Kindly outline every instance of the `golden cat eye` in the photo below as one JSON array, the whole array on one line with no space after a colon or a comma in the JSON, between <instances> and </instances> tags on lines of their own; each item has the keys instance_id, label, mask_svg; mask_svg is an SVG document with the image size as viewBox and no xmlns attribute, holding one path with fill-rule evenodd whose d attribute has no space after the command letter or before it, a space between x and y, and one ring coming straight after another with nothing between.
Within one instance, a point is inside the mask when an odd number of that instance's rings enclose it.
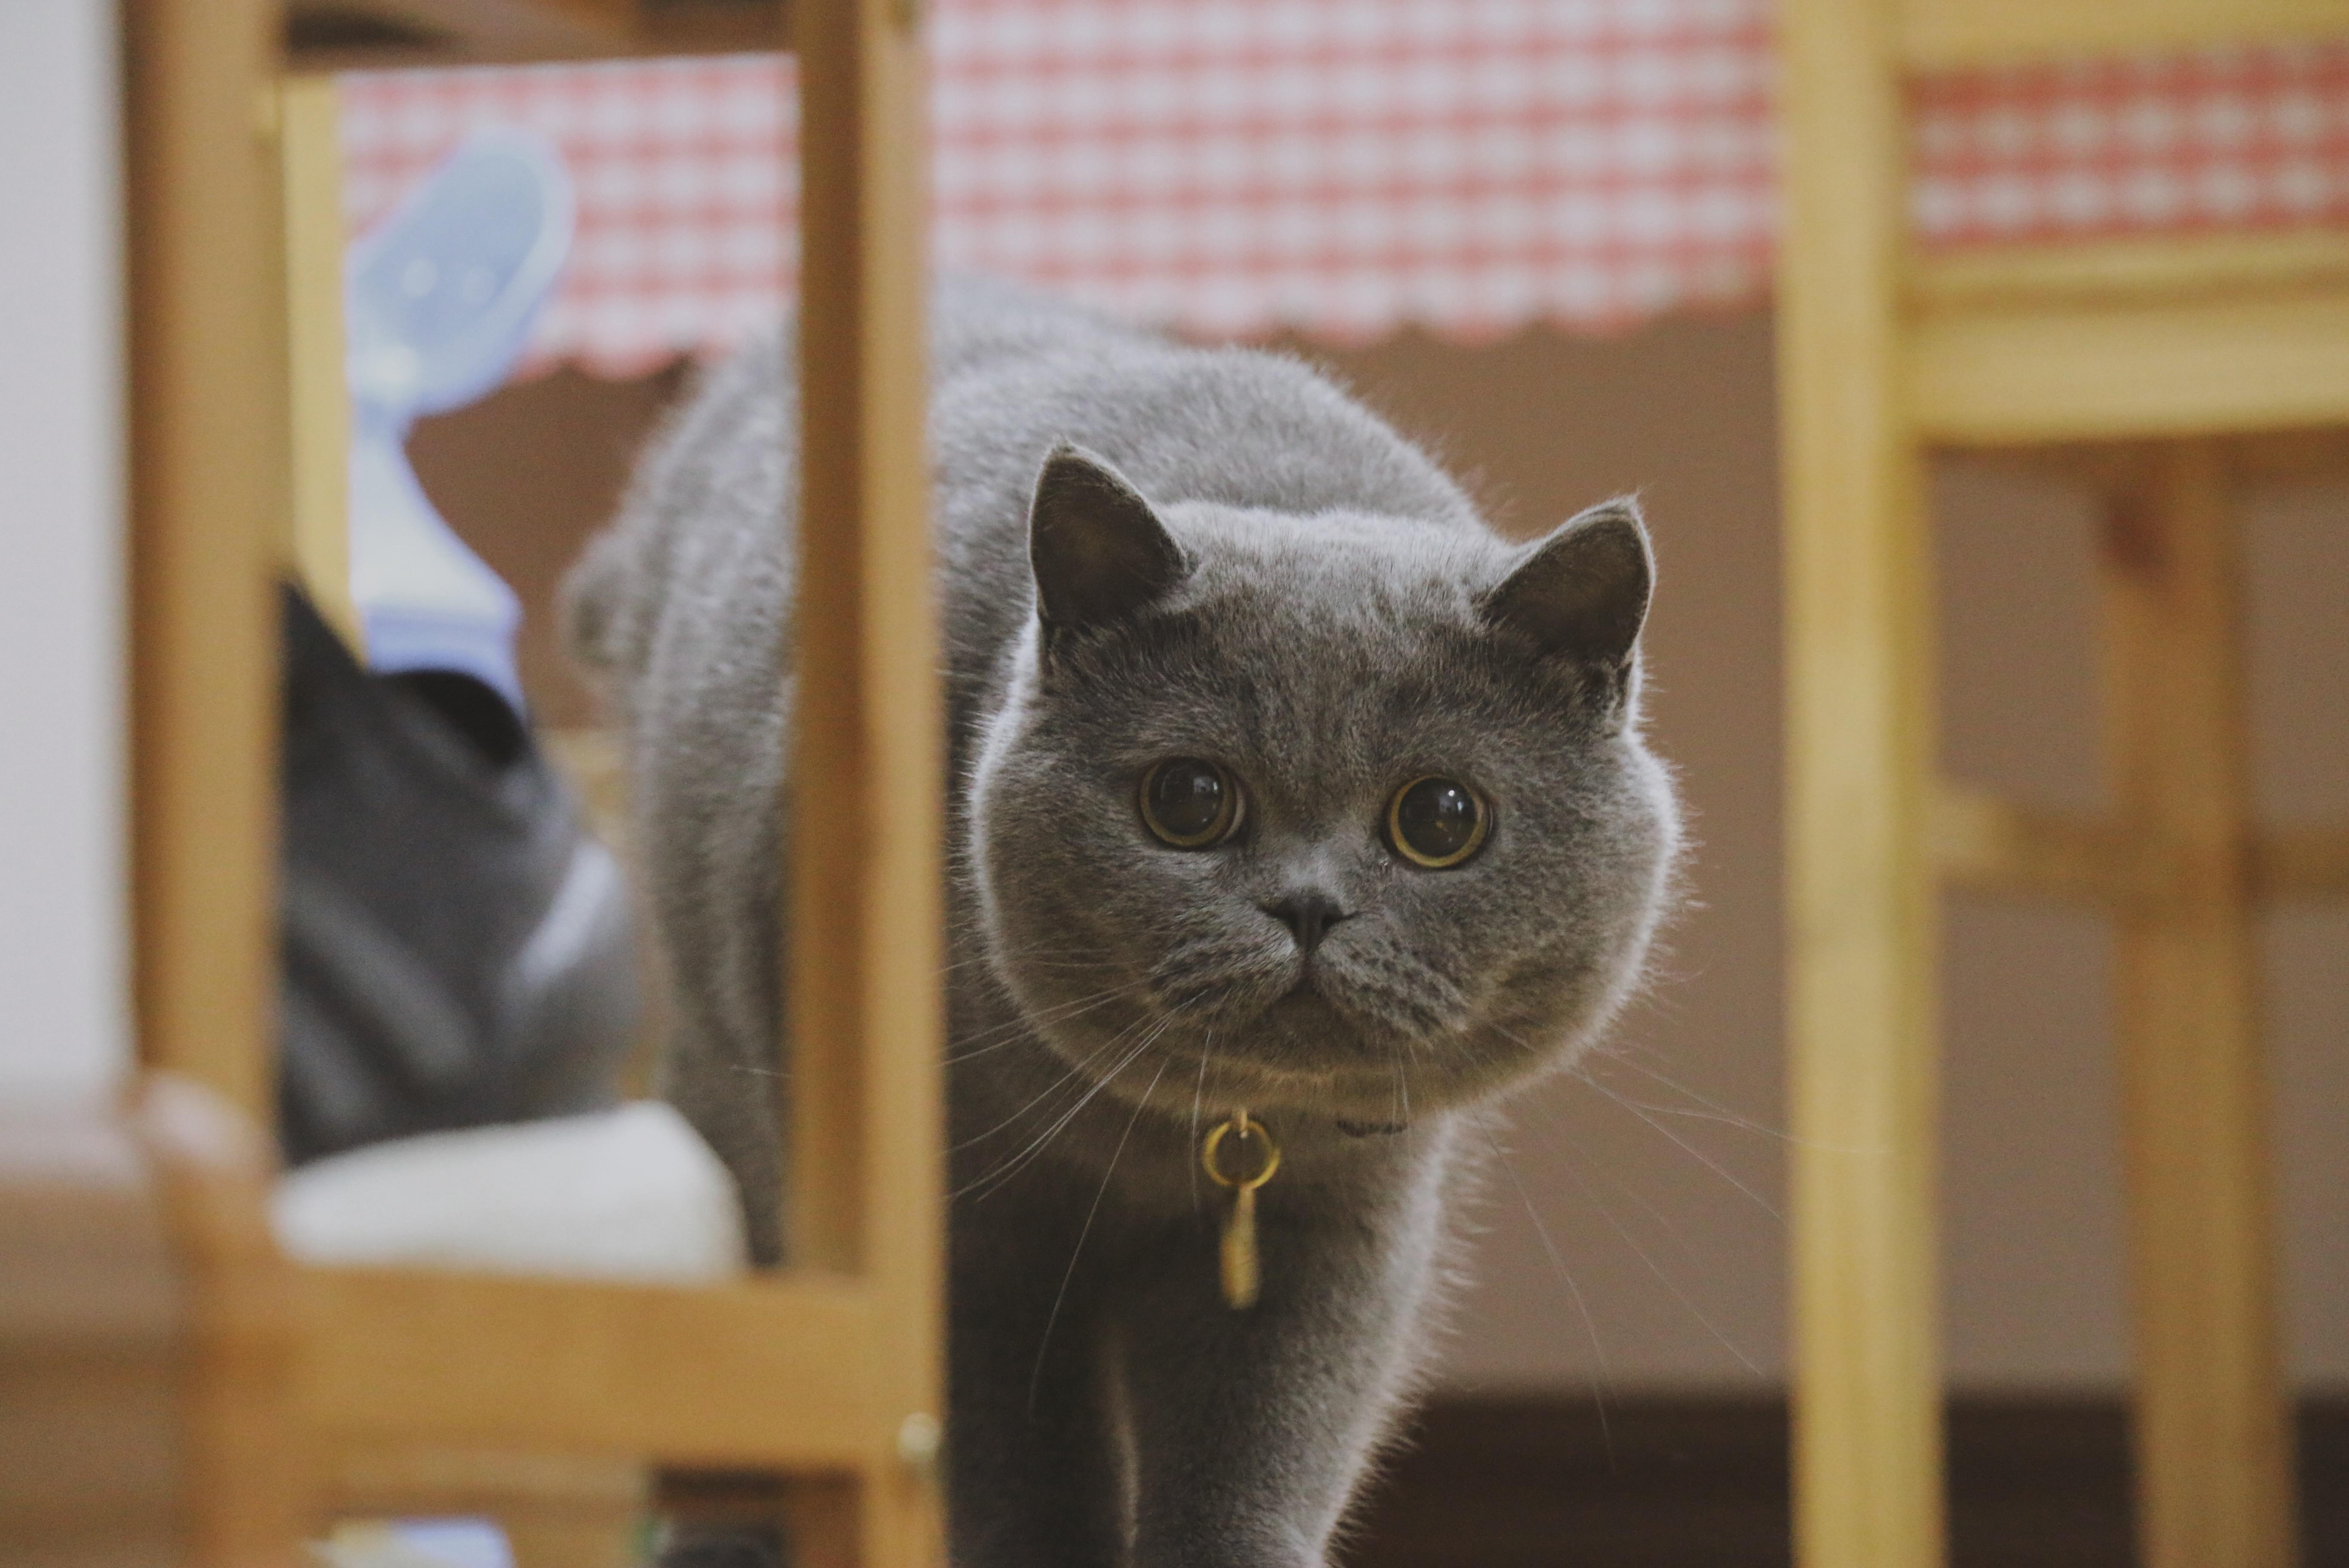
<instances>
[{"instance_id":1,"label":"golden cat eye","mask_svg":"<svg viewBox=\"0 0 2349 1568\"><path fill-rule=\"evenodd\" d=\"M1387 817L1388 838L1395 851L1413 863L1426 869L1447 869L1463 863L1475 854L1488 834L1490 813L1482 797L1464 783L1436 776L1423 776L1406 784L1392 798Z\"/></svg>"},{"instance_id":2,"label":"golden cat eye","mask_svg":"<svg viewBox=\"0 0 2349 1568\"><path fill-rule=\"evenodd\" d=\"M1157 838L1173 848L1190 850L1209 848L1227 839L1238 825L1242 803L1237 782L1221 766L1199 758L1175 758L1157 763L1143 775L1139 795L1140 810L1145 824Z\"/></svg>"}]
</instances>

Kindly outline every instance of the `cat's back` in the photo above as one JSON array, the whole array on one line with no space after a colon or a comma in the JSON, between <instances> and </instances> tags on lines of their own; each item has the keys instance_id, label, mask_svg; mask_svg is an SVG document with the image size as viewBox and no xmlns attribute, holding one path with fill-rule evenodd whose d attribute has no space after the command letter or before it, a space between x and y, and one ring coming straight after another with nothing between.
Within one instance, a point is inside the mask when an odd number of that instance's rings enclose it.
<instances>
[{"instance_id":1,"label":"cat's back","mask_svg":"<svg viewBox=\"0 0 2349 1568\"><path fill-rule=\"evenodd\" d=\"M1478 526L1467 498L1430 459L1316 371L1293 358L1259 350L1185 346L1007 284L949 277L933 296L930 434L949 656L967 674L987 662L1028 610L1025 508L1043 456L1056 443L1071 440L1106 458L1157 504L1195 500L1302 515L1344 510L1423 520L1434 527ZM788 629L792 485L798 430L789 325L780 338L751 346L710 374L648 448L619 517L574 572L569 593L572 644L584 663L605 671L625 702L654 665L741 659L743 636L772 642Z\"/></svg>"},{"instance_id":2,"label":"cat's back","mask_svg":"<svg viewBox=\"0 0 2349 1568\"><path fill-rule=\"evenodd\" d=\"M951 535L988 522L1023 531L1027 500L1045 453L1057 442L1074 442L1106 459L1159 506L1192 500L1302 514L1344 510L1463 525L1475 518L1466 497L1429 459L1319 373L1294 357L1254 348L1195 346L1110 322L1067 304L1002 284L960 279L939 291L930 428L945 531Z\"/></svg>"}]
</instances>

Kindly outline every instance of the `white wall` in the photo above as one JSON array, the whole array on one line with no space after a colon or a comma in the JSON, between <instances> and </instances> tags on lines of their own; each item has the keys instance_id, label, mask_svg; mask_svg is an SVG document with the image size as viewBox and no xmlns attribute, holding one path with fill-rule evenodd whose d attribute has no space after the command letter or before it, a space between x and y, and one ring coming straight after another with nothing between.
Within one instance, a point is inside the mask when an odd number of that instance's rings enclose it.
<instances>
[{"instance_id":1,"label":"white wall","mask_svg":"<svg viewBox=\"0 0 2349 1568\"><path fill-rule=\"evenodd\" d=\"M0 0L0 1095L93 1094L111 1083L128 1060L122 617L122 377L116 20L107 0Z\"/></svg>"}]
</instances>

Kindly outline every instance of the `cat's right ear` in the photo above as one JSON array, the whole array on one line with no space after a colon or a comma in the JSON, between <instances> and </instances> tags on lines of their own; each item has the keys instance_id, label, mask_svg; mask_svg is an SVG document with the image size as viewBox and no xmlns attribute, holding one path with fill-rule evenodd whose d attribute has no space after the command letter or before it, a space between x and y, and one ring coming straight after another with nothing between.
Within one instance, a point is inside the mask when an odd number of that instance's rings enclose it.
<instances>
[{"instance_id":1,"label":"cat's right ear","mask_svg":"<svg viewBox=\"0 0 2349 1568\"><path fill-rule=\"evenodd\" d=\"M1144 498L1102 459L1065 442L1049 453L1039 476L1030 512L1030 553L1040 618L1048 633L1108 625L1129 618L1178 585L1191 564Z\"/></svg>"}]
</instances>

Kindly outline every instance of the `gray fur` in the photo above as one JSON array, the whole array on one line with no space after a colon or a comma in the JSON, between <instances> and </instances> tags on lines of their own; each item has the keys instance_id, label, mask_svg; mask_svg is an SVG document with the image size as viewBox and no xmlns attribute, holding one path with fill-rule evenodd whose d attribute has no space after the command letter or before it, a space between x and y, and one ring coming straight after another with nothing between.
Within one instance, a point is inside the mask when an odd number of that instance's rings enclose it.
<instances>
[{"instance_id":1,"label":"gray fur","mask_svg":"<svg viewBox=\"0 0 2349 1568\"><path fill-rule=\"evenodd\" d=\"M1630 992L1665 903L1680 832L1667 774L1640 742L1636 638L1651 568L1630 503L1609 502L1529 547L1503 543L1430 460L1308 367L1264 352L1184 347L989 284L941 289L933 356L936 530L948 668L951 1144L950 1507L955 1561L964 1568L1323 1564L1348 1501L1424 1361L1495 1098L1583 1051ZM761 1258L787 1252L777 1205L778 877L791 584L784 504L796 431L786 345L751 350L713 375L653 449L618 524L596 543L572 583L574 645L606 679L629 727L638 840L678 1001L669 1091L737 1172ZM1216 1244L1227 1201L1196 1170L1201 1130L1244 1105L1279 1138L1285 1162L1262 1196L1263 1299L1243 1313L1220 1301ZM1214 758L1246 783L1247 820L1225 848L1169 850L1137 820L1139 775L1169 755ZM1471 779L1495 803L1489 841L1463 867L1424 872L1386 847L1385 804L1398 786L1431 771ZM1319 893L1345 912L1308 964L1270 902ZM1036 494L1046 455L1062 448L1060 476ZM1040 623L1036 570L1060 614Z\"/></svg>"}]
</instances>

